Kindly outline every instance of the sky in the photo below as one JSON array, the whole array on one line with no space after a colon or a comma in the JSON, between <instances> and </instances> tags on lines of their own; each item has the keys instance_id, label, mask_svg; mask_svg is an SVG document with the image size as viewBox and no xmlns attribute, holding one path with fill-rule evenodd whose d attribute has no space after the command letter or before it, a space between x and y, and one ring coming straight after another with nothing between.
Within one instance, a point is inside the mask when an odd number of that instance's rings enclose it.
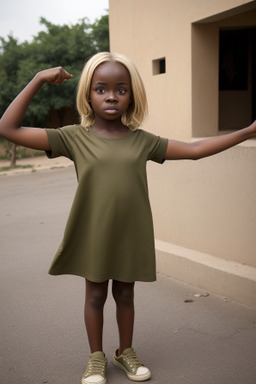
<instances>
[{"instance_id":1,"label":"sky","mask_svg":"<svg viewBox=\"0 0 256 384\"><path fill-rule=\"evenodd\" d=\"M20 42L29 41L41 30L46 30L39 22L40 17L45 17L48 21L58 25L69 24L76 24L81 19L85 17L89 18L90 22L94 22L96 18L100 18L101 16L106 14L109 6L109 0L39 0L1 0L0 23L0 36L6 38L10 34Z\"/></svg>"}]
</instances>

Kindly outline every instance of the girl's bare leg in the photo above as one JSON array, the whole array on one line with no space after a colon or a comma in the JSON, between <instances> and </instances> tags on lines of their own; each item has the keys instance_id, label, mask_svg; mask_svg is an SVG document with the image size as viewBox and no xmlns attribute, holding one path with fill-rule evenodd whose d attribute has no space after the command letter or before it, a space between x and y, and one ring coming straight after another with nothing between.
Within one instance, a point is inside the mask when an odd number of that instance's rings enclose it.
<instances>
[{"instance_id":1,"label":"girl's bare leg","mask_svg":"<svg viewBox=\"0 0 256 384\"><path fill-rule=\"evenodd\" d=\"M127 348L132 346L133 333L134 325L134 317L135 313L134 308L134 283L127 283L121 282L114 280L113 282L112 291L114 299L116 303L116 315L119 332L119 338L120 342L119 349L119 355Z\"/></svg>"},{"instance_id":2,"label":"girl's bare leg","mask_svg":"<svg viewBox=\"0 0 256 384\"><path fill-rule=\"evenodd\" d=\"M103 320L104 317L103 314L104 305L107 297L108 289L108 281L101 283L97 283L86 280L86 290L85 301L84 314L85 324L87 332L91 353L102 351Z\"/></svg>"}]
</instances>

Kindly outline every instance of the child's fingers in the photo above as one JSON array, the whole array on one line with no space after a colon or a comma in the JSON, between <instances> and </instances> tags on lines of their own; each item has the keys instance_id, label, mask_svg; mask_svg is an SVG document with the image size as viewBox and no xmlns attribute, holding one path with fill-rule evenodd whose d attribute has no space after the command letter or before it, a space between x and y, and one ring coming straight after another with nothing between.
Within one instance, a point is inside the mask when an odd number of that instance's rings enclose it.
<instances>
[{"instance_id":1,"label":"child's fingers","mask_svg":"<svg viewBox=\"0 0 256 384\"><path fill-rule=\"evenodd\" d=\"M50 83L58 85L63 83L64 81L68 80L73 77L73 75L69 73L61 67L59 67L55 69L57 71L55 71L53 79L50 81L49 81Z\"/></svg>"},{"instance_id":2,"label":"child's fingers","mask_svg":"<svg viewBox=\"0 0 256 384\"><path fill-rule=\"evenodd\" d=\"M246 128L249 129L250 137L251 138L256 138L256 120L250 124L251 125Z\"/></svg>"},{"instance_id":3,"label":"child's fingers","mask_svg":"<svg viewBox=\"0 0 256 384\"><path fill-rule=\"evenodd\" d=\"M73 75L69 73L61 67L55 67L57 68L53 68L45 70L39 73L42 79L42 80L51 84L58 85L62 84L65 81L73 77Z\"/></svg>"},{"instance_id":4,"label":"child's fingers","mask_svg":"<svg viewBox=\"0 0 256 384\"><path fill-rule=\"evenodd\" d=\"M253 137L256 138L256 120L251 124L253 135Z\"/></svg>"}]
</instances>

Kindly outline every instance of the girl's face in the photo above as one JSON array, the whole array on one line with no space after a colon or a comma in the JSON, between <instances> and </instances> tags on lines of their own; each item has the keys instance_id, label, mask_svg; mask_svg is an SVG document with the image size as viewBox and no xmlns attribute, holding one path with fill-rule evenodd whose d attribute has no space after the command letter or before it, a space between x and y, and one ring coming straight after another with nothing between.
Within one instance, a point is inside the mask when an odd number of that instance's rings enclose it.
<instances>
[{"instance_id":1,"label":"girl's face","mask_svg":"<svg viewBox=\"0 0 256 384\"><path fill-rule=\"evenodd\" d=\"M121 120L121 116L127 111L132 98L132 93L130 76L128 70L120 63L111 61L100 64L95 70L92 79L90 93L90 103L95 115L95 121L99 119L111 121L112 120Z\"/></svg>"}]
</instances>

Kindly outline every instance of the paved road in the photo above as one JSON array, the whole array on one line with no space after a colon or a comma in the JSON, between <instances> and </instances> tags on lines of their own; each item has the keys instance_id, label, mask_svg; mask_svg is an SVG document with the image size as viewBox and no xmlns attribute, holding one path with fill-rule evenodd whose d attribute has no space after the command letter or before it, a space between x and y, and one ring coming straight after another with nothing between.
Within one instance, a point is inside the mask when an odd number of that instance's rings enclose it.
<instances>
[{"instance_id":1,"label":"paved road","mask_svg":"<svg viewBox=\"0 0 256 384\"><path fill-rule=\"evenodd\" d=\"M84 280L80 278L69 276L52 277L46 273L61 238L65 223L75 190L76 184L73 167L64 169L41 171L30 174L5 177L0 176L0 247L1 269L0 275L1 335L0 345L1 353L0 384L79 384L89 352L83 321ZM136 305L137 311L134 344L139 356L151 369L153 374L150 384L256 384L256 309L249 308L210 294L208 297L194 297L194 293L203 293L195 288L178 282L165 276L158 276L157 283L137 283L136 294ZM105 313L105 351L110 361L112 351L117 347L117 334L113 299L109 296ZM123 384L131 382L109 361L108 370L108 383Z\"/></svg>"}]
</instances>

